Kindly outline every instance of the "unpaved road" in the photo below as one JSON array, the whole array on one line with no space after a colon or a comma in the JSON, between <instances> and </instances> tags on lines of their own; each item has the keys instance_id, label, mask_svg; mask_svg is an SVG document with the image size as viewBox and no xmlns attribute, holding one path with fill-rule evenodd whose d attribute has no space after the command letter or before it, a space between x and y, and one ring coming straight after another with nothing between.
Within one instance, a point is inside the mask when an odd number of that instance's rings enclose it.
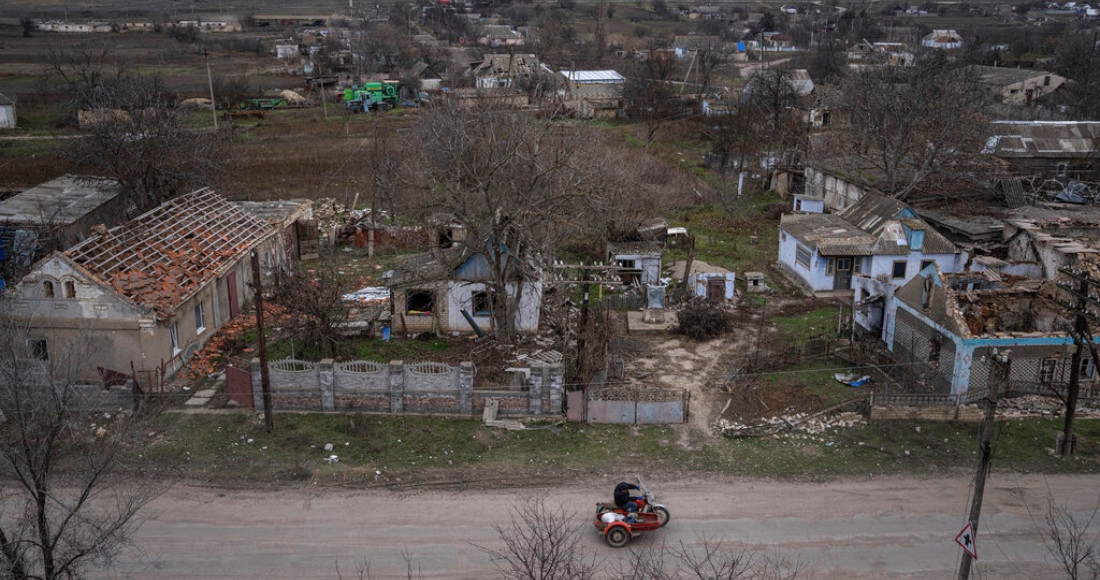
<instances>
[{"instance_id":1,"label":"unpaved road","mask_svg":"<svg viewBox=\"0 0 1100 580\"><path fill-rule=\"evenodd\" d=\"M610 565L630 552L605 546L587 521L594 502L608 496L619 475L584 477L538 489L402 492L308 488L273 491L236 491L178 486L154 502L145 513L151 517L138 534L144 552L128 552L109 577L170 579L177 578L336 578L336 561L347 579L357 563L369 561L370 578L406 578L405 551L417 570L413 576L434 579L480 579L497 577L488 557L474 545L500 547L492 526L507 524L511 506L535 493L578 513L577 524L585 527L584 546ZM646 479L672 511L670 526L634 541L636 547L695 541L700 535L761 545L807 563L813 578L952 578L961 552L952 541L966 519L969 478L906 479L892 478L822 484L777 482L712 476L666 481L655 473ZM977 543L980 557L972 577L1007 579L1059 578L1058 568L1041 543L1048 492L1069 502L1070 509L1085 515L1096 506L1100 478L1093 476L1039 476L995 473L990 477Z\"/></svg>"}]
</instances>

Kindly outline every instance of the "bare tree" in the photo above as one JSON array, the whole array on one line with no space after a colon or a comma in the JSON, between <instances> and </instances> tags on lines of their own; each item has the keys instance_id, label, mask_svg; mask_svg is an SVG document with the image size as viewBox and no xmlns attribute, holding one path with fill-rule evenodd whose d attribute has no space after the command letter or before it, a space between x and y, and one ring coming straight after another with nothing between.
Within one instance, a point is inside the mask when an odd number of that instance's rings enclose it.
<instances>
[{"instance_id":1,"label":"bare tree","mask_svg":"<svg viewBox=\"0 0 1100 580\"><path fill-rule=\"evenodd\" d=\"M541 498L536 498L513 507L509 525L494 528L504 547L497 549L480 546L504 577L513 580L586 580L596 578L599 570L594 553L590 553L582 539L582 534L588 533L589 522L561 506L551 507Z\"/></svg>"},{"instance_id":2,"label":"bare tree","mask_svg":"<svg viewBox=\"0 0 1100 580\"><path fill-rule=\"evenodd\" d=\"M125 484L110 477L120 463L120 444L132 419L123 416L95 430L77 381L79 370L91 352L86 339L66 344L36 340L26 327L10 318L7 304L0 303L0 412L0 494L3 508L0 514L0 575L18 580L78 578L93 567L109 564L121 549L129 545L140 522L139 511L160 492L145 482Z\"/></svg>"},{"instance_id":3,"label":"bare tree","mask_svg":"<svg viewBox=\"0 0 1100 580\"><path fill-rule=\"evenodd\" d=\"M556 125L523 112L480 106L467 110L447 106L424 118L420 130L421 154L420 163L424 189L432 191L432 202L420 210L446 214L465 230L464 250L468 255L479 254L486 260L492 300L491 314L497 338L508 340L514 334L517 316L528 276L548 264L564 231L576 226L576 217L585 211L584 201L601 185L580 165L580 128Z\"/></svg>"},{"instance_id":4,"label":"bare tree","mask_svg":"<svg viewBox=\"0 0 1100 580\"><path fill-rule=\"evenodd\" d=\"M659 130L668 123L687 115L687 111L682 108L677 97L673 93L670 83L676 68L676 61L668 51L656 51L656 45L651 45L650 57L642 62L635 61L635 70L627 80L624 90L624 99L627 115L633 121L641 123L644 130L643 137L646 152L655 140Z\"/></svg>"},{"instance_id":5,"label":"bare tree","mask_svg":"<svg viewBox=\"0 0 1100 580\"><path fill-rule=\"evenodd\" d=\"M659 549L645 548L631 549L631 557L615 571L611 578L617 580L735 580L794 580L809 569L799 558L791 559L778 550L738 543L729 543L700 535L693 544L681 543L674 546L662 544Z\"/></svg>"},{"instance_id":6,"label":"bare tree","mask_svg":"<svg viewBox=\"0 0 1100 580\"><path fill-rule=\"evenodd\" d=\"M1093 580L1100 578L1100 532L1094 526L1097 522L1097 517L1100 512L1100 498L1092 511L1082 517L1073 513L1066 505L1060 504L1051 496L1047 496L1048 510L1045 518L1047 539L1046 546L1051 553L1062 566L1068 577L1074 580L1088 579Z\"/></svg>"},{"instance_id":7,"label":"bare tree","mask_svg":"<svg viewBox=\"0 0 1100 580\"><path fill-rule=\"evenodd\" d=\"M924 55L914 67L869 68L849 78L845 86L842 110L850 116L850 130L838 134L837 147L863 161L879 175L876 185L886 194L905 200L917 187L936 183L936 177L944 176L956 180L960 175L982 169L988 157L981 154L988 132L988 121L982 110L988 99L987 93L976 86L972 76L940 55Z\"/></svg>"},{"instance_id":8,"label":"bare tree","mask_svg":"<svg viewBox=\"0 0 1100 580\"><path fill-rule=\"evenodd\" d=\"M242 75L234 76L228 76L218 75L213 80L213 91L215 95L215 104L220 108L227 111L237 107L244 101L253 95L253 88L251 83L247 76Z\"/></svg>"},{"instance_id":9,"label":"bare tree","mask_svg":"<svg viewBox=\"0 0 1100 580\"><path fill-rule=\"evenodd\" d=\"M279 270L275 271L271 301L285 308L287 317L283 323L284 330L304 344L312 345L320 349L325 355L334 357L338 355L343 331L349 317L349 309L342 296L350 291L350 280L333 260L326 256L316 268L309 270Z\"/></svg>"},{"instance_id":10,"label":"bare tree","mask_svg":"<svg viewBox=\"0 0 1100 580\"><path fill-rule=\"evenodd\" d=\"M161 76L136 74L128 63L115 58L110 45L86 42L54 47L48 55L49 79L72 97L68 104L71 113L80 120L86 136L73 141L68 153L71 158L94 173L117 179L135 210L140 213L166 200L204 185L212 185L229 160L230 127L222 126L222 130L202 130L191 126L189 111L178 106L178 96L168 90Z\"/></svg>"}]
</instances>

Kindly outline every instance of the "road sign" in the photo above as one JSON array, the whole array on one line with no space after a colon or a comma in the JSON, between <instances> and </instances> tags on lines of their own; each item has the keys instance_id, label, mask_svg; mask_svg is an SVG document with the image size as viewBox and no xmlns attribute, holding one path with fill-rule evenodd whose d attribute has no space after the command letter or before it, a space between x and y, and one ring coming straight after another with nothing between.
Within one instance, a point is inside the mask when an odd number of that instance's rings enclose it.
<instances>
[{"instance_id":1,"label":"road sign","mask_svg":"<svg viewBox=\"0 0 1100 580\"><path fill-rule=\"evenodd\" d=\"M960 545L970 556L973 560L977 560L976 543L972 523L968 522L955 538L956 543Z\"/></svg>"}]
</instances>

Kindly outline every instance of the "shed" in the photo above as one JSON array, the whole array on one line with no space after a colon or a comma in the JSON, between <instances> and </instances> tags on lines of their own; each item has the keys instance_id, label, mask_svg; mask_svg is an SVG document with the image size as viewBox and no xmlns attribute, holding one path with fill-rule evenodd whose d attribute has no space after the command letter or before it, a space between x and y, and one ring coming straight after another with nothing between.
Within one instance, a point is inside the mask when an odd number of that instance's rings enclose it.
<instances>
[{"instance_id":1,"label":"shed","mask_svg":"<svg viewBox=\"0 0 1100 580\"><path fill-rule=\"evenodd\" d=\"M14 129L17 125L17 121L15 109L15 100L3 94L0 94L0 129Z\"/></svg>"},{"instance_id":2,"label":"shed","mask_svg":"<svg viewBox=\"0 0 1100 580\"><path fill-rule=\"evenodd\" d=\"M648 285L657 284L660 278L662 249L657 242L625 242L623 243L608 243L607 248L608 260L617 266L621 280L626 284L637 284Z\"/></svg>"}]
</instances>

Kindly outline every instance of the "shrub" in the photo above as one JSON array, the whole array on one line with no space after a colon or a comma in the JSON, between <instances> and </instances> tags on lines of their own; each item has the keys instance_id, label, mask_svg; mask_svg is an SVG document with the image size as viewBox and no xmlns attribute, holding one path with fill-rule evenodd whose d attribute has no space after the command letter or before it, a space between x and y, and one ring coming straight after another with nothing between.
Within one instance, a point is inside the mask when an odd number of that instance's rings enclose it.
<instances>
[{"instance_id":1,"label":"shrub","mask_svg":"<svg viewBox=\"0 0 1100 580\"><path fill-rule=\"evenodd\" d=\"M679 324L677 332L696 340L709 340L731 331L735 323L733 313L725 308L720 304L703 301L693 301L684 305L677 315Z\"/></svg>"}]
</instances>

